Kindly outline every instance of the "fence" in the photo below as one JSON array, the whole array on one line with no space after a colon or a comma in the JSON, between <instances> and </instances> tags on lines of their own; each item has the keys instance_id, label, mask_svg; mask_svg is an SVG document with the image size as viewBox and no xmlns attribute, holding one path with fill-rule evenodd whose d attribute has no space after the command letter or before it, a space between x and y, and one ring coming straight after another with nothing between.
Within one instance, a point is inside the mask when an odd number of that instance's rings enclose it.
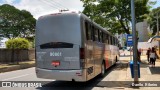
<instances>
[{"instance_id":1,"label":"fence","mask_svg":"<svg viewBox=\"0 0 160 90\"><path fill-rule=\"evenodd\" d=\"M15 62L26 61L35 59L35 49L24 49L26 50L18 49L14 49L16 50L10 49L0 49L0 63L4 63Z\"/></svg>"}]
</instances>

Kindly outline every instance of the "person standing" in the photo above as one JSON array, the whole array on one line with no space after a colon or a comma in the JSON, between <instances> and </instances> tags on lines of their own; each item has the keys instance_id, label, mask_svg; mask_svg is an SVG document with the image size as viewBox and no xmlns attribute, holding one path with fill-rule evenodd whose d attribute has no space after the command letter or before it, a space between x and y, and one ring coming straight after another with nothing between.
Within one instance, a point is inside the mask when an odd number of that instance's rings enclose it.
<instances>
[{"instance_id":1,"label":"person standing","mask_svg":"<svg viewBox=\"0 0 160 90\"><path fill-rule=\"evenodd\" d=\"M154 47L152 47L152 49L150 53L150 60L152 67L155 67L156 56L156 52Z\"/></svg>"},{"instance_id":2,"label":"person standing","mask_svg":"<svg viewBox=\"0 0 160 90\"><path fill-rule=\"evenodd\" d=\"M151 48L148 48L147 53L146 52L148 63L150 63L150 56Z\"/></svg>"}]
</instances>

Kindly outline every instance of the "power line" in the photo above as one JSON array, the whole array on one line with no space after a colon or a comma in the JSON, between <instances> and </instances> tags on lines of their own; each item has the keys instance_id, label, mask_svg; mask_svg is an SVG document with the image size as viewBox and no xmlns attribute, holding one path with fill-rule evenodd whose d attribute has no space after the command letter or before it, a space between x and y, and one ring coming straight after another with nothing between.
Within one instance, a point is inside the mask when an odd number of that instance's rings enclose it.
<instances>
[{"instance_id":1,"label":"power line","mask_svg":"<svg viewBox=\"0 0 160 90\"><path fill-rule=\"evenodd\" d=\"M49 1L45 0L52 5L54 5L60 8L64 8L64 7L57 4L58 3L54 3L54 1L49 0Z\"/></svg>"},{"instance_id":2,"label":"power line","mask_svg":"<svg viewBox=\"0 0 160 90\"><path fill-rule=\"evenodd\" d=\"M53 10L58 9L60 8L56 6L54 6L48 2L44 0L39 0L42 2L53 8L56 8Z\"/></svg>"},{"instance_id":3,"label":"power line","mask_svg":"<svg viewBox=\"0 0 160 90\"><path fill-rule=\"evenodd\" d=\"M56 5L65 9L65 8L68 9L68 8L61 4L62 3L57 2L54 0L50 1L48 2L50 2L55 5ZM61 0L59 0L59 1L60 1Z\"/></svg>"}]
</instances>

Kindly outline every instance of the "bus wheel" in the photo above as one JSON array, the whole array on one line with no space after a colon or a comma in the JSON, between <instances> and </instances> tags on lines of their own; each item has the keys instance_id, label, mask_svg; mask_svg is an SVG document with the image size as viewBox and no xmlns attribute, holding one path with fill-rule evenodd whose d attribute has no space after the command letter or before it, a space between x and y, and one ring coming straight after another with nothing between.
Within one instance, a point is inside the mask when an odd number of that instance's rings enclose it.
<instances>
[{"instance_id":1,"label":"bus wheel","mask_svg":"<svg viewBox=\"0 0 160 90\"><path fill-rule=\"evenodd\" d=\"M116 62L118 62L118 59L116 55Z\"/></svg>"},{"instance_id":2,"label":"bus wheel","mask_svg":"<svg viewBox=\"0 0 160 90\"><path fill-rule=\"evenodd\" d=\"M116 58L116 62L118 62L119 61L117 55Z\"/></svg>"},{"instance_id":3,"label":"bus wheel","mask_svg":"<svg viewBox=\"0 0 160 90\"><path fill-rule=\"evenodd\" d=\"M105 63L103 62L101 66L101 77L104 77L105 75L105 70L106 72L105 67Z\"/></svg>"},{"instance_id":4,"label":"bus wheel","mask_svg":"<svg viewBox=\"0 0 160 90\"><path fill-rule=\"evenodd\" d=\"M118 61L117 55L116 58L114 65L116 65Z\"/></svg>"}]
</instances>

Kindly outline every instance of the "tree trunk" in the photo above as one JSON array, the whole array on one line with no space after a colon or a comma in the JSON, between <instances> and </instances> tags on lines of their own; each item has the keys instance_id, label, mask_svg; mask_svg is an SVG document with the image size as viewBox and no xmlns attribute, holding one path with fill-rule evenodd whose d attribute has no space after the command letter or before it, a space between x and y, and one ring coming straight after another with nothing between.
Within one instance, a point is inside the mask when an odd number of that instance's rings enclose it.
<instances>
[{"instance_id":1,"label":"tree trunk","mask_svg":"<svg viewBox=\"0 0 160 90\"><path fill-rule=\"evenodd\" d=\"M121 20L119 20L121 25L126 33L129 34L130 34L129 29L127 29L123 22L123 20L119 19Z\"/></svg>"}]
</instances>

